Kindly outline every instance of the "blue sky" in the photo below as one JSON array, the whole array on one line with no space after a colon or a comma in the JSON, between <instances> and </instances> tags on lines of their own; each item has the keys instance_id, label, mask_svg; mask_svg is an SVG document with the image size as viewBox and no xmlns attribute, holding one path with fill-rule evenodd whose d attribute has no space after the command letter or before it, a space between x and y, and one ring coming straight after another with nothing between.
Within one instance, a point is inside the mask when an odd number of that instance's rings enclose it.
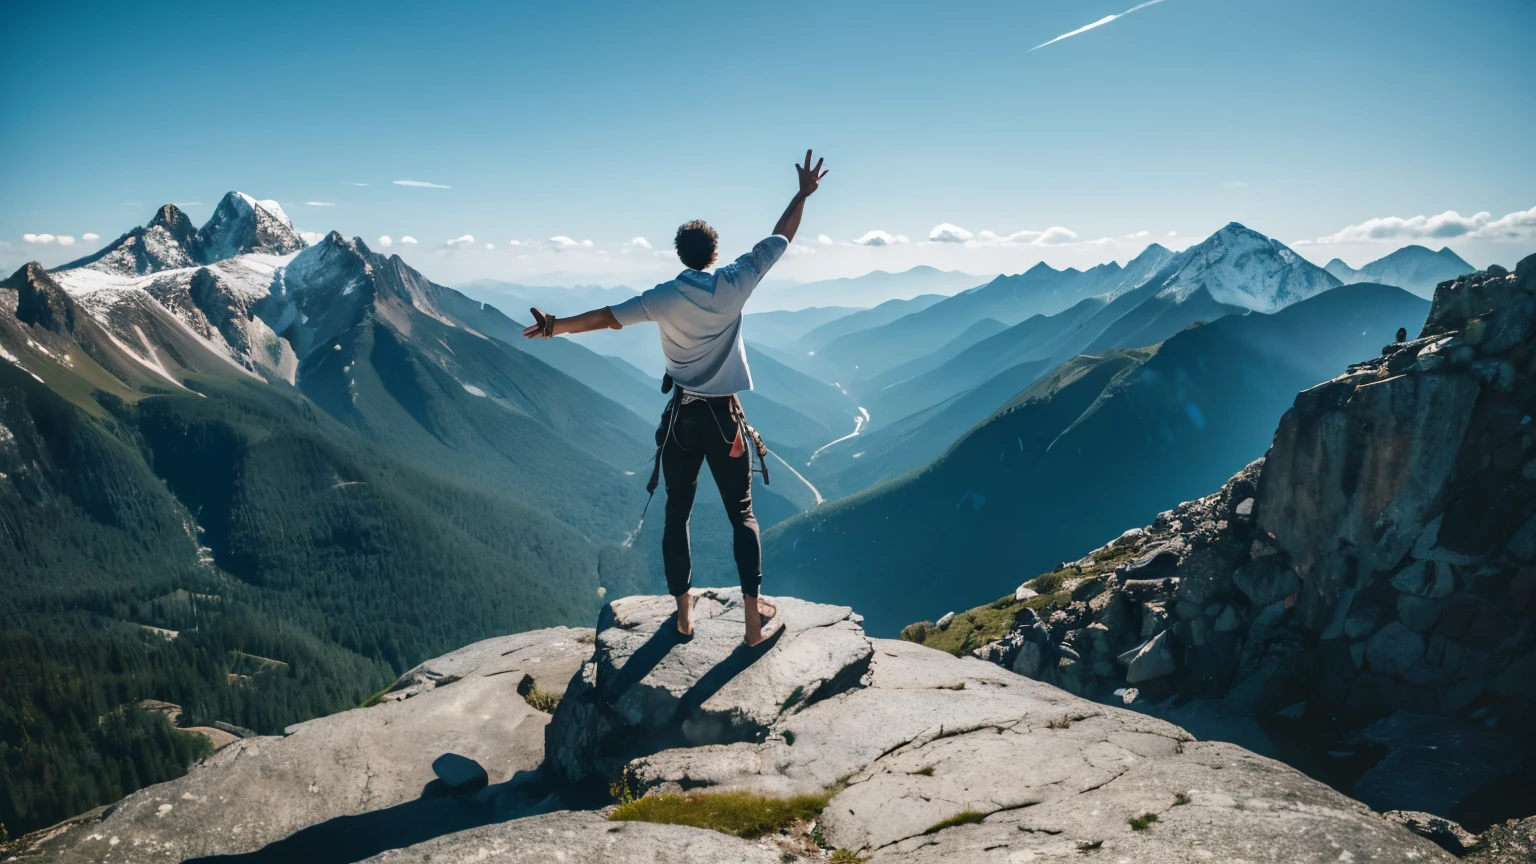
<instances>
[{"instance_id":1,"label":"blue sky","mask_svg":"<svg viewBox=\"0 0 1536 864\"><path fill-rule=\"evenodd\" d=\"M1536 252L1536 54L1522 48L1536 32L1536 4L1525 0L1166 0L1032 52L1032 47L1133 6L1132 0L1017 0L993 3L444 3L440 4L8 3L0 16L8 47L0 56L0 267L36 259L53 266L99 246L174 201L200 223L228 189L279 200L301 230L389 238L406 259L442 282L487 276L526 281L646 281L678 270L665 248L678 222L709 218L732 254L769 230L794 185L790 162L812 145L833 171L810 206L800 244L775 275L814 279L925 263L982 273L1127 259L1152 239L1180 247L1235 219L1286 242L1339 240L1296 248L1321 263L1337 253L1355 266L1408 242L1451 246L1479 266ZM450 188L395 185L404 179Z\"/></svg>"}]
</instances>

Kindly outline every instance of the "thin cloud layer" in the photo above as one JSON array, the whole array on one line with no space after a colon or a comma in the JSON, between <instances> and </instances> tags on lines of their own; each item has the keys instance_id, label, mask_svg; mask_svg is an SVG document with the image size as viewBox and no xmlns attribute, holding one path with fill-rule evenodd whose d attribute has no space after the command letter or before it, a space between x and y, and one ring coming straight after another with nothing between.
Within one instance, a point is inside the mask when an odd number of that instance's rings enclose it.
<instances>
[{"instance_id":1,"label":"thin cloud layer","mask_svg":"<svg viewBox=\"0 0 1536 864\"><path fill-rule=\"evenodd\" d=\"M1518 242L1536 239L1536 206L1526 211L1516 211L1494 220L1486 210L1465 217L1453 210L1430 216L1374 218L1358 224L1348 226L1332 234L1309 240L1298 241L1296 245L1319 245L1389 243L1419 240L1430 241L1444 241L1453 239Z\"/></svg>"},{"instance_id":2,"label":"thin cloud layer","mask_svg":"<svg viewBox=\"0 0 1536 864\"><path fill-rule=\"evenodd\" d=\"M589 239L578 241L566 235L557 235L549 238L548 243L551 248L557 251L561 251L580 248L590 248L594 246L593 242Z\"/></svg>"},{"instance_id":3,"label":"thin cloud layer","mask_svg":"<svg viewBox=\"0 0 1536 864\"><path fill-rule=\"evenodd\" d=\"M336 206L334 202L306 201L305 204L312 207L332 207Z\"/></svg>"},{"instance_id":4,"label":"thin cloud layer","mask_svg":"<svg viewBox=\"0 0 1536 864\"><path fill-rule=\"evenodd\" d=\"M1087 25L1056 37L1028 50L1031 52L1047 46L1086 32L1109 23L1144 8L1163 2L1163 0L1149 0L1132 7L1124 12L1107 16Z\"/></svg>"},{"instance_id":5,"label":"thin cloud layer","mask_svg":"<svg viewBox=\"0 0 1536 864\"><path fill-rule=\"evenodd\" d=\"M391 182L395 185L410 187L441 189L450 189L453 187L446 185L438 184L426 181L412 180L395 180Z\"/></svg>"}]
</instances>

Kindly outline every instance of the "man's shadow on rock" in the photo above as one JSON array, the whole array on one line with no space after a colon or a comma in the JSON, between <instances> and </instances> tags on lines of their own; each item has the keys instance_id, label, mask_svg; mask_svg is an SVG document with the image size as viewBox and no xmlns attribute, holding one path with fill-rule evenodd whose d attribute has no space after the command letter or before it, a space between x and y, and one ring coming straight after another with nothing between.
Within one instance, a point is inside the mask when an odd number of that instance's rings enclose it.
<instances>
[{"instance_id":1,"label":"man's shadow on rock","mask_svg":"<svg viewBox=\"0 0 1536 864\"><path fill-rule=\"evenodd\" d=\"M425 786L419 798L395 806L356 815L339 817L305 828L253 852L188 859L184 864L351 864L387 850L403 848L455 832L529 816L556 809L540 772L521 770L505 783L488 786L486 771L473 760L449 752L432 763L438 778Z\"/></svg>"},{"instance_id":2,"label":"man's shadow on rock","mask_svg":"<svg viewBox=\"0 0 1536 864\"><path fill-rule=\"evenodd\" d=\"M728 655L708 669L680 698L670 714L658 723L637 728L610 744L605 755L620 757L625 761L676 747L691 747L745 740L739 731L733 731L728 724L704 722L700 716L701 706L767 653L779 640L784 632L782 628L756 647L740 643ZM642 646L634 651L603 689L605 703L613 705L656 668L672 649L690 640L676 631L675 625L669 622L656 631Z\"/></svg>"}]
</instances>

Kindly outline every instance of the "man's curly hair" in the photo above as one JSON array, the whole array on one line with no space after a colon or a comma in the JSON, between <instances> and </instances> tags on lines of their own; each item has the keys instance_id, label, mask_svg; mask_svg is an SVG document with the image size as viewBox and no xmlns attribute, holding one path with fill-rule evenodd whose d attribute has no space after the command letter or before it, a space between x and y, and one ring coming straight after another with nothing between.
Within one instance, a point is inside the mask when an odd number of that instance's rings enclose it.
<instances>
[{"instance_id":1,"label":"man's curly hair","mask_svg":"<svg viewBox=\"0 0 1536 864\"><path fill-rule=\"evenodd\" d=\"M695 270L703 270L713 263L717 249L718 239L717 232L709 224L702 220L694 220L679 226L674 239L674 246L680 259L685 266Z\"/></svg>"}]
</instances>

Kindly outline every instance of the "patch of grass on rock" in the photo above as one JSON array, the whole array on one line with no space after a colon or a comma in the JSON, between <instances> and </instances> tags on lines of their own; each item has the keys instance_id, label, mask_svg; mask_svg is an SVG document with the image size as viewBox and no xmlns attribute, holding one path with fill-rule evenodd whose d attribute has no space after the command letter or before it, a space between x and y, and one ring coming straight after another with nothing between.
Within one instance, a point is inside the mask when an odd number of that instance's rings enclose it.
<instances>
[{"instance_id":1,"label":"patch of grass on rock","mask_svg":"<svg viewBox=\"0 0 1536 864\"><path fill-rule=\"evenodd\" d=\"M636 821L680 825L713 830L747 839L754 839L786 827L798 821L811 821L824 809L832 796L830 792L783 797L770 797L743 791L651 795L621 804L612 811L609 818L614 821Z\"/></svg>"},{"instance_id":2,"label":"patch of grass on rock","mask_svg":"<svg viewBox=\"0 0 1536 864\"><path fill-rule=\"evenodd\" d=\"M523 697L529 706L544 713L553 714L561 697L557 694L553 694L540 690L531 675L525 674L519 683L517 689L518 694Z\"/></svg>"},{"instance_id":3,"label":"patch of grass on rock","mask_svg":"<svg viewBox=\"0 0 1536 864\"><path fill-rule=\"evenodd\" d=\"M923 835L930 835L952 827L964 825L981 823L985 819L987 814L976 811L967 810L939 822L924 831Z\"/></svg>"},{"instance_id":4,"label":"patch of grass on rock","mask_svg":"<svg viewBox=\"0 0 1536 864\"><path fill-rule=\"evenodd\" d=\"M1128 818L1128 823L1133 831L1145 831L1154 823L1158 821L1159 817L1154 813L1146 813L1140 816Z\"/></svg>"}]
</instances>

